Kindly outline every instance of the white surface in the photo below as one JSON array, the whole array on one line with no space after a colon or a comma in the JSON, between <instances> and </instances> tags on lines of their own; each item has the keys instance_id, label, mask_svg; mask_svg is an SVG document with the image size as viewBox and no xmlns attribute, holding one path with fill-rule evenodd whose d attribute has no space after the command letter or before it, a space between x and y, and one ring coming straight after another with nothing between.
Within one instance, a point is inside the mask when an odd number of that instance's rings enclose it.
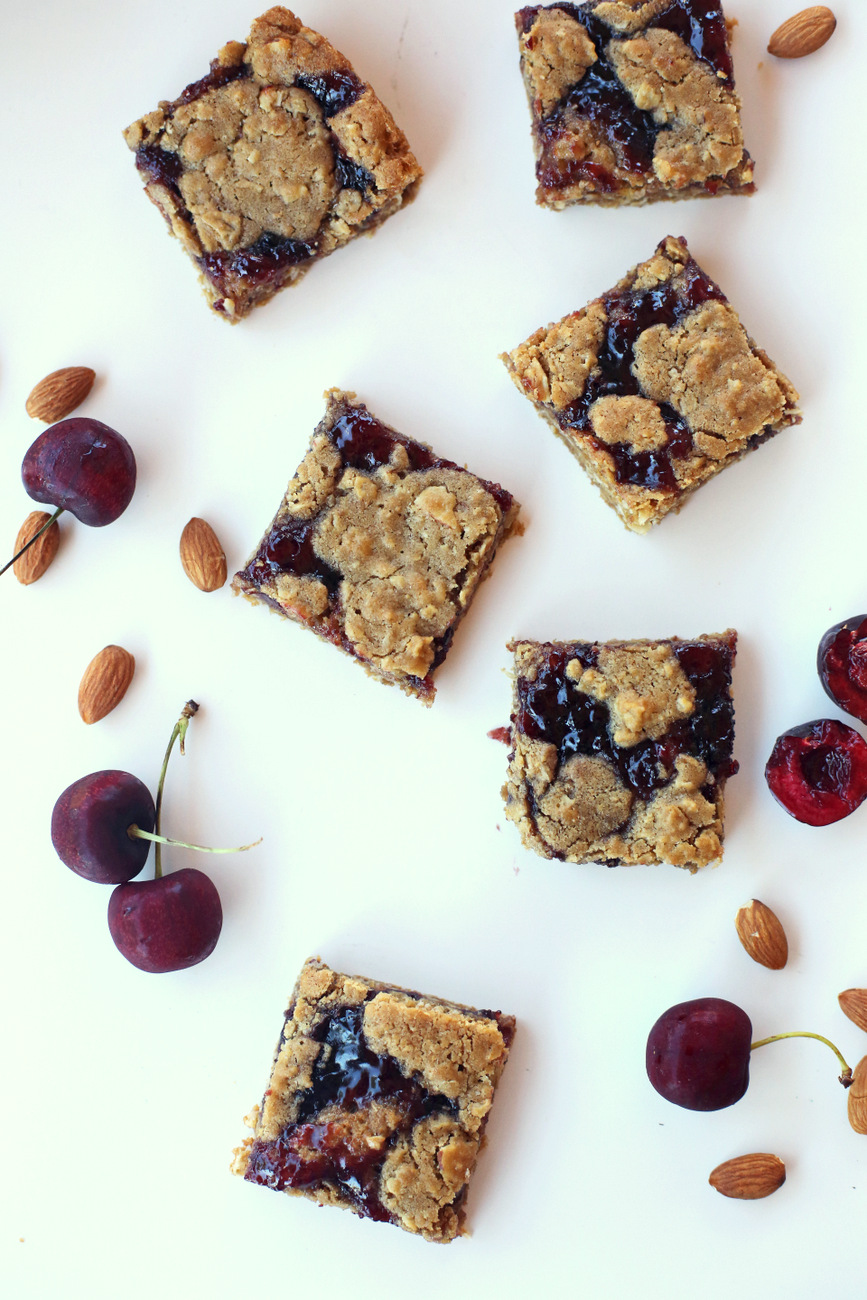
<instances>
[{"instance_id":1,"label":"white surface","mask_svg":"<svg viewBox=\"0 0 867 1300\"><path fill-rule=\"evenodd\" d=\"M56 366L91 364L100 380L82 411L122 430L138 456L139 486L129 511L111 528L90 531L67 517L55 566L31 589L3 579L4 921L3 1205L0 1284L10 1300L264 1296L500 1295L789 1296L862 1291L867 1141L850 1131L831 1053L804 1039L757 1053L745 1100L712 1116L672 1108L647 1085L642 1056L648 1027L670 1003L712 992L743 1004L758 1036L799 1027L829 1034L855 1064L867 1040L837 1009L838 991L867 983L865 811L822 831L792 822L767 794L761 769L777 733L816 716L838 716L813 671L817 640L829 624L865 610L863 382L863 123L858 94L867 24L864 5L844 0L831 44L802 63L776 63L763 51L790 0L730 0L747 143L757 162L758 194L630 211L535 209L529 129L510 6L490 0L308 0L300 15L342 49L391 107L428 173L417 202L374 237L345 248L236 329L209 314L191 268L144 196L120 129L201 75L226 39L243 39L256 9L237 0L7 4L4 31L0 508L9 546L31 505L19 482L21 456L41 428L23 414L29 388ZM244 1113L263 1091L288 989L311 952L341 968L518 1015L519 1031L470 1198L471 1238L441 1250L393 1229L254 1189L227 1174ZM177 537L193 513L211 521L236 568L259 538L320 417L327 386L351 387L386 421L511 489L524 504L527 536L507 544L452 649L432 711L374 682L333 648L229 594L200 595L179 569ZM725 864L694 877L672 869L610 871L548 863L524 851L500 804L506 752L485 733L509 720L508 637L690 636L733 625L742 637L735 679L739 776L731 783ZM720 477L648 537L629 535L507 378L497 354L606 289L668 233L682 234L758 340L800 388L805 421ZM154 785L173 720L190 695L202 706L167 782L165 829L210 844L265 840L249 855L208 860L225 905L224 935L208 962L176 976L144 976L116 953L104 923L109 891L76 878L56 860L48 836L52 803L69 782L94 769L121 766ZM87 729L76 715L77 681L94 652L112 641L136 655L136 681L116 713ZM787 1185L764 1203L727 1202L706 1185L716 1163L749 1150L775 1151L788 1162ZM734 934L734 911L752 895L776 908L790 935L790 966L774 974L749 962Z\"/></svg>"}]
</instances>

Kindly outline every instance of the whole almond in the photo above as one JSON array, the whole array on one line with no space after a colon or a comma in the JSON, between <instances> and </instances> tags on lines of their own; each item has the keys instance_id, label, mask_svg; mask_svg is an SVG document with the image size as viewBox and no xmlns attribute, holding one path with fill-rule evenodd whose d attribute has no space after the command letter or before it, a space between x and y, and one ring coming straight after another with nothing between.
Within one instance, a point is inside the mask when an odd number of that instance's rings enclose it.
<instances>
[{"instance_id":1,"label":"whole almond","mask_svg":"<svg viewBox=\"0 0 867 1300\"><path fill-rule=\"evenodd\" d=\"M853 988L844 991L838 997L838 1002L845 1015L859 1027L867 1032L867 989L859 988Z\"/></svg>"},{"instance_id":2,"label":"whole almond","mask_svg":"<svg viewBox=\"0 0 867 1300\"><path fill-rule=\"evenodd\" d=\"M751 1153L727 1161L716 1167L709 1176L709 1184L724 1196L739 1199L760 1199L771 1195L786 1181L785 1163L777 1156L767 1153Z\"/></svg>"},{"instance_id":3,"label":"whole almond","mask_svg":"<svg viewBox=\"0 0 867 1300\"><path fill-rule=\"evenodd\" d=\"M735 922L738 936L745 950L753 960L772 970L785 968L788 956L788 947L786 935L782 925L773 911L759 900L753 899L738 911Z\"/></svg>"},{"instance_id":4,"label":"whole almond","mask_svg":"<svg viewBox=\"0 0 867 1300\"><path fill-rule=\"evenodd\" d=\"M226 558L222 547L212 527L202 519L193 516L183 530L180 541L180 556L182 565L187 576L196 587L205 592L217 590L224 585L227 575Z\"/></svg>"},{"instance_id":5,"label":"whole almond","mask_svg":"<svg viewBox=\"0 0 867 1300\"><path fill-rule=\"evenodd\" d=\"M135 668L135 658L122 647L110 645L105 647L95 656L86 669L80 683L78 695L78 704L80 715L86 724L93 724L106 716L121 702L132 680Z\"/></svg>"},{"instance_id":6,"label":"whole almond","mask_svg":"<svg viewBox=\"0 0 867 1300\"><path fill-rule=\"evenodd\" d=\"M770 54L779 58L789 59L802 57L815 51L825 44L835 30L836 19L832 11L826 6L817 5L798 12L786 21L774 32L767 47Z\"/></svg>"},{"instance_id":7,"label":"whole almond","mask_svg":"<svg viewBox=\"0 0 867 1300\"><path fill-rule=\"evenodd\" d=\"M73 411L89 394L95 379L95 371L86 367L67 367L51 373L35 386L26 401L26 410L30 416L52 424Z\"/></svg>"},{"instance_id":8,"label":"whole almond","mask_svg":"<svg viewBox=\"0 0 867 1300\"><path fill-rule=\"evenodd\" d=\"M13 564L13 572L21 585L30 585L42 576L54 560L59 546L60 532L58 524L54 522ZM48 521L52 516L46 512L34 511L28 515L18 533L13 554L17 554Z\"/></svg>"},{"instance_id":9,"label":"whole almond","mask_svg":"<svg viewBox=\"0 0 867 1300\"><path fill-rule=\"evenodd\" d=\"M847 1096L847 1102L848 1116L851 1127L859 1134L867 1134L867 1056L858 1062L853 1073L852 1082L848 1089Z\"/></svg>"}]
</instances>

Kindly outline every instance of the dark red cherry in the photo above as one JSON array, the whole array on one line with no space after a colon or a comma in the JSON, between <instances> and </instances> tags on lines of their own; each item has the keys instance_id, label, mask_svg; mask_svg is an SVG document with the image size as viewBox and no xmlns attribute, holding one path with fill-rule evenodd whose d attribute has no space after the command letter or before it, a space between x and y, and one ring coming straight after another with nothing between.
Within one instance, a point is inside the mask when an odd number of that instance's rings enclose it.
<instances>
[{"instance_id":1,"label":"dark red cherry","mask_svg":"<svg viewBox=\"0 0 867 1300\"><path fill-rule=\"evenodd\" d=\"M74 515L85 524L98 527L111 523L123 513L132 498L136 481L136 463L132 450L125 438L107 425L88 417L74 417L59 422L44 431L26 452L22 466L22 477L25 489L30 497L39 502L61 507Z\"/></svg>"},{"instance_id":2,"label":"dark red cherry","mask_svg":"<svg viewBox=\"0 0 867 1300\"><path fill-rule=\"evenodd\" d=\"M677 1105L691 1110L710 1111L721 1109L736 1103L746 1092L749 1081L749 1067L752 1027L750 1019L741 1008L725 999L706 997L674 1005L661 1016L650 1031L646 1052L646 1068L651 1084L663 1097Z\"/></svg>"},{"instance_id":3,"label":"dark red cherry","mask_svg":"<svg viewBox=\"0 0 867 1300\"><path fill-rule=\"evenodd\" d=\"M146 786L135 776L120 770L103 770L88 775L71 784L57 800L52 813L51 826L52 842L62 861L75 872L91 881L114 884L129 881L142 870L149 852L149 841L129 836L128 829L133 823L148 832L153 831L155 819L154 802Z\"/></svg>"},{"instance_id":4,"label":"dark red cherry","mask_svg":"<svg viewBox=\"0 0 867 1300\"><path fill-rule=\"evenodd\" d=\"M820 719L789 730L777 739L765 769L765 776L771 792L785 810L799 821L814 826L823 826L840 820L856 810L867 796L867 743L852 727L834 720Z\"/></svg>"},{"instance_id":5,"label":"dark red cherry","mask_svg":"<svg viewBox=\"0 0 867 1300\"><path fill-rule=\"evenodd\" d=\"M819 645L817 664L818 672L825 691L840 708L863 722L867 722L867 615L859 615L837 624L826 632Z\"/></svg>"},{"instance_id":6,"label":"dark red cherry","mask_svg":"<svg viewBox=\"0 0 867 1300\"><path fill-rule=\"evenodd\" d=\"M108 910L108 926L117 949L135 966L148 973L163 973L187 968L204 960L214 950L222 928L222 910L218 891L208 876L195 868L186 868L156 879L119 885L111 895Z\"/></svg>"}]
</instances>

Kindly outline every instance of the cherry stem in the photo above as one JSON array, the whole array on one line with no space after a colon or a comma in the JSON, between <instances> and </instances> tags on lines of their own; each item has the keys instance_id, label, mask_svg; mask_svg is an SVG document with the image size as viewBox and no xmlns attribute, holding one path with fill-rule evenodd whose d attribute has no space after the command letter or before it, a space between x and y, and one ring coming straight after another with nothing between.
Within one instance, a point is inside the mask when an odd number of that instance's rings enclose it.
<instances>
[{"instance_id":1,"label":"cherry stem","mask_svg":"<svg viewBox=\"0 0 867 1300\"><path fill-rule=\"evenodd\" d=\"M195 715L199 707L195 701L190 700L184 706L178 721L173 730L166 751L159 777L155 805L155 833L152 837L155 841L155 879L160 879L162 874L161 853L162 843L171 842L160 835L160 821L163 790L169 759L176 740L180 740L180 753L184 755L184 742L190 719Z\"/></svg>"},{"instance_id":2,"label":"cherry stem","mask_svg":"<svg viewBox=\"0 0 867 1300\"><path fill-rule=\"evenodd\" d=\"M38 539L45 532L46 532L64 511L64 507L60 506L55 512L42 526L8 562L0 570L0 575L6 572Z\"/></svg>"},{"instance_id":3,"label":"cherry stem","mask_svg":"<svg viewBox=\"0 0 867 1300\"><path fill-rule=\"evenodd\" d=\"M750 1051L767 1044L789 1038L797 1037L812 1038L824 1043L834 1052L842 1067L842 1073L839 1079L840 1083L846 1088L850 1087L853 1081L852 1070L848 1065L838 1048L827 1038L819 1034L805 1031L794 1031L786 1033L776 1034L754 1042L750 1046Z\"/></svg>"},{"instance_id":4,"label":"cherry stem","mask_svg":"<svg viewBox=\"0 0 867 1300\"><path fill-rule=\"evenodd\" d=\"M148 832L143 830L133 823L128 829L128 834L134 838L141 838L153 842L158 845L163 844L209 853L225 854L246 851L256 846L262 842L261 838L253 843L242 846L227 848L217 848L188 843L177 839Z\"/></svg>"}]
</instances>

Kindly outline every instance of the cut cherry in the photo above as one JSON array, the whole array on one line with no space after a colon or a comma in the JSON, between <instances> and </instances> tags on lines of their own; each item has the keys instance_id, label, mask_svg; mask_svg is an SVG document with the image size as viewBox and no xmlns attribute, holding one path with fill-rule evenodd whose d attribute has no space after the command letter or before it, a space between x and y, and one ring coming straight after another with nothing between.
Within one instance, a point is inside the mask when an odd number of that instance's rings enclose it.
<instances>
[{"instance_id":1,"label":"cut cherry","mask_svg":"<svg viewBox=\"0 0 867 1300\"><path fill-rule=\"evenodd\" d=\"M819 645L817 667L821 682L827 694L841 709L863 722L867 722L867 615L858 615L837 624L826 632Z\"/></svg>"},{"instance_id":2,"label":"cut cherry","mask_svg":"<svg viewBox=\"0 0 867 1300\"><path fill-rule=\"evenodd\" d=\"M713 1111L733 1105L744 1095L748 1086L752 1028L750 1019L742 1009L725 999L706 997L674 1005L656 1021L648 1037L646 1053L646 1069L651 1085L666 1099L683 1108L700 1111Z\"/></svg>"},{"instance_id":3,"label":"cut cherry","mask_svg":"<svg viewBox=\"0 0 867 1300\"><path fill-rule=\"evenodd\" d=\"M852 727L834 720L820 719L789 730L777 739L765 769L765 777L772 794L788 813L803 823L814 826L827 825L842 819L857 809L867 796L867 743Z\"/></svg>"}]
</instances>

